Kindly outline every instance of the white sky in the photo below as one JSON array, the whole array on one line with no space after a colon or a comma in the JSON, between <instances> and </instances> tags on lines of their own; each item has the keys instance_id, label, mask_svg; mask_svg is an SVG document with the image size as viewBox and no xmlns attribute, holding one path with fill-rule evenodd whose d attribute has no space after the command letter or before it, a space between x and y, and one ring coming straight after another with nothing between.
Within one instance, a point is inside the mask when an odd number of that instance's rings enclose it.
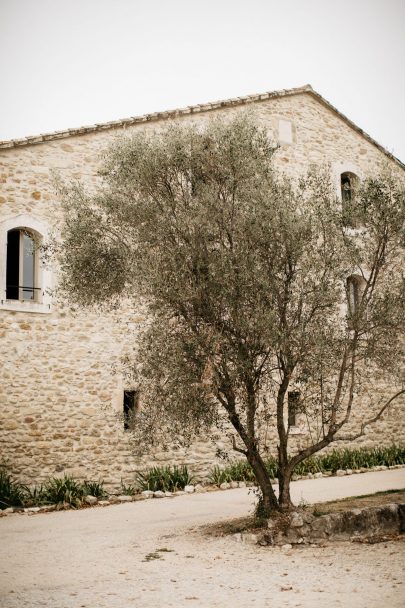
<instances>
[{"instance_id":1,"label":"white sky","mask_svg":"<svg viewBox=\"0 0 405 608\"><path fill-rule=\"evenodd\" d=\"M8 139L75 127L225 98L310 84L330 102L399 158L405 162L405 122L403 117L405 93L405 0L199 0L0 0L0 139Z\"/></svg>"}]
</instances>

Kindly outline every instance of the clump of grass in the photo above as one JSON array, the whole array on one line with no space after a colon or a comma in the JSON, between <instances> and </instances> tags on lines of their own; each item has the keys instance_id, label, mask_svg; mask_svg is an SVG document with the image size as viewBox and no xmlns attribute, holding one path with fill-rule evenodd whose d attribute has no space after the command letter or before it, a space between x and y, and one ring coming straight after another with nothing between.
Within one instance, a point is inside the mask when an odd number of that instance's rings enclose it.
<instances>
[{"instance_id":1,"label":"clump of grass","mask_svg":"<svg viewBox=\"0 0 405 608\"><path fill-rule=\"evenodd\" d=\"M310 457L305 460L297 465L294 469L294 473L297 475L306 475L310 473L313 474L320 472L324 472L329 469L326 468L323 463L322 456L316 457Z\"/></svg>"},{"instance_id":2,"label":"clump of grass","mask_svg":"<svg viewBox=\"0 0 405 608\"><path fill-rule=\"evenodd\" d=\"M0 508L23 506L28 507L50 504L63 505L68 505L74 508L79 508L82 504L83 500L86 495L91 495L99 498L103 498L107 496L103 486L104 481L87 481L81 482L70 476L65 476L62 478L57 478L51 477L43 484L30 487L16 482L3 466L0 469Z\"/></svg>"},{"instance_id":3,"label":"clump of grass","mask_svg":"<svg viewBox=\"0 0 405 608\"><path fill-rule=\"evenodd\" d=\"M34 506L38 506L46 503L46 498L44 492L44 485L35 486L31 487L25 486L24 489L24 497L23 501L25 506L29 507Z\"/></svg>"},{"instance_id":4,"label":"clump of grass","mask_svg":"<svg viewBox=\"0 0 405 608\"><path fill-rule=\"evenodd\" d=\"M121 494L128 496L134 496L138 491L137 487L133 484L128 484L124 483L121 479L121 486L120 488Z\"/></svg>"},{"instance_id":5,"label":"clump of grass","mask_svg":"<svg viewBox=\"0 0 405 608\"><path fill-rule=\"evenodd\" d=\"M162 559L162 555L156 551L154 552L152 552L145 555L145 558L141 561L145 562L149 562L155 560Z\"/></svg>"},{"instance_id":6,"label":"clump of grass","mask_svg":"<svg viewBox=\"0 0 405 608\"><path fill-rule=\"evenodd\" d=\"M14 480L11 475L6 469L5 466L0 466L0 509L3 509L14 506L23 506L26 489L23 485Z\"/></svg>"},{"instance_id":7,"label":"clump of grass","mask_svg":"<svg viewBox=\"0 0 405 608\"><path fill-rule=\"evenodd\" d=\"M209 479L210 483L220 486L223 483L228 483L233 480L227 467L222 468L217 465L215 465L210 471L209 475Z\"/></svg>"},{"instance_id":8,"label":"clump of grass","mask_svg":"<svg viewBox=\"0 0 405 608\"><path fill-rule=\"evenodd\" d=\"M270 478L276 478L278 475L278 465L276 459L272 456L270 456L266 461L266 468L269 474Z\"/></svg>"},{"instance_id":9,"label":"clump of grass","mask_svg":"<svg viewBox=\"0 0 405 608\"><path fill-rule=\"evenodd\" d=\"M64 505L68 505L73 508L78 508L82 505L83 499L86 494L84 485L70 476L66 475L62 478L51 478L43 485L43 499L45 504L55 504L59 506Z\"/></svg>"},{"instance_id":10,"label":"clump of grass","mask_svg":"<svg viewBox=\"0 0 405 608\"><path fill-rule=\"evenodd\" d=\"M85 481L83 484L83 491L84 495L90 495L95 497L99 499L107 498L107 493L104 488L104 481L99 480L97 481Z\"/></svg>"},{"instance_id":11,"label":"clump of grass","mask_svg":"<svg viewBox=\"0 0 405 608\"><path fill-rule=\"evenodd\" d=\"M136 481L142 491L148 490L153 491L174 491L181 490L187 485L191 484L194 481L186 466L184 465L179 467L173 466L154 467L146 472L139 472L136 477Z\"/></svg>"},{"instance_id":12,"label":"clump of grass","mask_svg":"<svg viewBox=\"0 0 405 608\"><path fill-rule=\"evenodd\" d=\"M179 467L173 466L169 475L170 480L169 487L168 491L172 491L183 490L185 486L192 484L195 480L193 476L189 473L187 466L183 465Z\"/></svg>"},{"instance_id":13,"label":"clump of grass","mask_svg":"<svg viewBox=\"0 0 405 608\"><path fill-rule=\"evenodd\" d=\"M253 482L255 479L252 467L247 461L239 460L230 463L227 468L227 471L231 480L238 481Z\"/></svg>"},{"instance_id":14,"label":"clump of grass","mask_svg":"<svg viewBox=\"0 0 405 608\"><path fill-rule=\"evenodd\" d=\"M237 481L254 482L255 478L251 465L247 461L239 460L231 461L227 466L223 467L215 466L210 470L209 479L212 484L219 485L225 482ZM277 477L277 464L274 458L270 457L266 462L266 467L271 478Z\"/></svg>"}]
</instances>

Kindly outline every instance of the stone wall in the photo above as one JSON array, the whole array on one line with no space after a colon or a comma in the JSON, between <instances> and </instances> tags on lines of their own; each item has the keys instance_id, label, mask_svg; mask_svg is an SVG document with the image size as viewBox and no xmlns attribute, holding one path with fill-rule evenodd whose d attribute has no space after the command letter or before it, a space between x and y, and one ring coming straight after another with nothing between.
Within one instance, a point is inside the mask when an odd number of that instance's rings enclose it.
<instances>
[{"instance_id":1,"label":"stone wall","mask_svg":"<svg viewBox=\"0 0 405 608\"><path fill-rule=\"evenodd\" d=\"M405 503L391 503L382 506L350 509L350 510L316 516L312 513L303 511L295 511L290 515L286 516L282 526L275 520L268 520L268 531L261 536L259 543L263 545L279 545L308 544L329 541L360 541L364 539L380 538L385 536L403 534L405 530Z\"/></svg>"},{"instance_id":2,"label":"stone wall","mask_svg":"<svg viewBox=\"0 0 405 608\"><path fill-rule=\"evenodd\" d=\"M132 454L129 433L124 431L121 413L124 384L121 375L114 372L128 339L128 323L134 332L143 321L142 312L125 309L103 316L85 311L72 312L51 302L38 309L28 303L13 303L5 300L5 278L3 261L0 307L1 371L0 459L8 460L13 470L23 482L40 481L50 475L68 473L78 477L103 478L109 485L130 480L134 470L169 462L185 462L202 476L216 460L216 449L225 447L225 443L213 444L202 441L196 443L187 451L158 451L137 460ZM139 129L160 129L166 125L168 118L163 117L91 130L82 134L55 136L25 145L0 146L0 231L4 236L6 223L22 215L27 228L31 219L52 230L61 218L61 208L53 184L52 172L56 170L64 180L80 179L90 189L99 183L97 172L102 151L117 138ZM311 163L320 164L328 163L338 186L339 174L347 169L362 177L373 173L380 164L389 163L395 171L404 173L399 164L334 111L309 92L253 99L248 108L280 143L275 159L275 166L293 176L299 176ZM362 439L367 445L405 441L404 428L399 426L399 405ZM246 104L230 103L216 109L179 113L176 120L203 122L214 116L227 117L246 110ZM295 440L301 444L308 439L298 433ZM275 436L271 428L267 436L270 441ZM54 268L53 281L58 276Z\"/></svg>"}]
</instances>

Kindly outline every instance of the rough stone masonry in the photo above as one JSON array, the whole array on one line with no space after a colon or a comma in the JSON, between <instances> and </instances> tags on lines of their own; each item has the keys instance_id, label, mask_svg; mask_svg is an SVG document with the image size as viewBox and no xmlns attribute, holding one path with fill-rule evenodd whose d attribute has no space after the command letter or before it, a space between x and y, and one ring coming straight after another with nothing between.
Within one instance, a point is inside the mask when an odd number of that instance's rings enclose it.
<instances>
[{"instance_id":1,"label":"rough stone masonry","mask_svg":"<svg viewBox=\"0 0 405 608\"><path fill-rule=\"evenodd\" d=\"M57 268L45 269L36 261L37 281L41 289L36 301L8 299L6 292L6 240L9 229L23 228L34 233L43 240L59 226L61 207L54 188L52 175L55 170L65 181L80 179L90 190L100 182L97 172L103 150L118 137L140 129L155 130L164 127L168 121L191 121L202 124L214 116L228 117L247 110L253 113L279 146L275 159L277 167L292 176L299 176L312 164L329 164L339 197L340 175L347 171L361 178L371 174L384 162L399 174L404 175L404 166L360 129L340 113L309 86L300 88L239 98L66 131L0 143L0 246L2 250L0 265L1 412L0 427L0 460L6 460L22 482L39 482L49 476L66 473L82 478L102 478L109 485L131 480L134 471L163 463L185 463L199 476L206 476L209 467L216 462L216 450L228 447L223 440L215 444L202 440L196 442L187 450L155 450L137 459L131 452L130 433L123 428L123 391L130 388L117 370L121 356L129 349L128 335L135 336L145 319L142 311L128 309L123 302L121 310L101 316L87 311L73 311L54 302L49 294L57 279ZM405 435L398 403L362 440L362 445L378 445L404 441ZM302 443L308 439L298 423L294 440Z\"/></svg>"}]
</instances>

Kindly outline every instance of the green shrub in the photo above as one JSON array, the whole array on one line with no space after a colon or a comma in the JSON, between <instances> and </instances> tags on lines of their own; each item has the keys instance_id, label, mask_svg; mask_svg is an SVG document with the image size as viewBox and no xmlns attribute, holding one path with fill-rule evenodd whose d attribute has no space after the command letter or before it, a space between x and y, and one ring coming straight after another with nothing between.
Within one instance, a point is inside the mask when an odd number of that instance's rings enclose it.
<instances>
[{"instance_id":1,"label":"green shrub","mask_svg":"<svg viewBox=\"0 0 405 608\"><path fill-rule=\"evenodd\" d=\"M253 482L255 479L252 467L247 461L238 460L230 463L226 468L229 475L231 481L238 481Z\"/></svg>"},{"instance_id":2,"label":"green shrub","mask_svg":"<svg viewBox=\"0 0 405 608\"><path fill-rule=\"evenodd\" d=\"M83 489L84 495L90 495L98 498L99 499L107 498L107 494L104 488L104 481L100 480L98 481L85 481L83 484Z\"/></svg>"},{"instance_id":3,"label":"green shrub","mask_svg":"<svg viewBox=\"0 0 405 608\"><path fill-rule=\"evenodd\" d=\"M69 476L66 475L62 478L51 478L43 485L43 501L47 504L53 504L60 505L67 504L73 508L77 508L82 505L82 501L87 492L85 492L85 485Z\"/></svg>"},{"instance_id":4,"label":"green shrub","mask_svg":"<svg viewBox=\"0 0 405 608\"><path fill-rule=\"evenodd\" d=\"M224 482L239 481L255 482L255 477L251 465L245 460L231 461L226 467L214 466L211 470L209 476L210 482L217 485ZM275 457L269 457L265 462L266 468L271 478L277 478L278 466Z\"/></svg>"},{"instance_id":5,"label":"green shrub","mask_svg":"<svg viewBox=\"0 0 405 608\"><path fill-rule=\"evenodd\" d=\"M124 483L121 478L121 486L120 491L121 489L121 494L128 496L132 496L136 494L137 493L137 489L135 485L131 484L128 485Z\"/></svg>"},{"instance_id":6,"label":"green shrub","mask_svg":"<svg viewBox=\"0 0 405 608\"><path fill-rule=\"evenodd\" d=\"M45 487L42 485L31 487L24 487L24 499L23 497L24 506L30 507L33 506L37 506L43 504L47 502L46 497L44 493L44 488Z\"/></svg>"},{"instance_id":7,"label":"green shrub","mask_svg":"<svg viewBox=\"0 0 405 608\"><path fill-rule=\"evenodd\" d=\"M231 462L225 467L214 466L211 470L209 475L209 479L212 484L219 485L224 482L239 481L243 481L247 482L254 481L255 479L252 468L248 462L243 460L236 460Z\"/></svg>"},{"instance_id":8,"label":"green shrub","mask_svg":"<svg viewBox=\"0 0 405 608\"><path fill-rule=\"evenodd\" d=\"M304 461L298 464L294 469L294 473L298 475L305 475L309 473L316 474L314 473L323 472L326 470L322 463L322 457L309 457Z\"/></svg>"},{"instance_id":9,"label":"green shrub","mask_svg":"<svg viewBox=\"0 0 405 608\"><path fill-rule=\"evenodd\" d=\"M232 481L232 479L226 467L222 468L217 465L215 465L211 470L209 474L209 481L213 484L218 486L224 483Z\"/></svg>"},{"instance_id":10,"label":"green shrub","mask_svg":"<svg viewBox=\"0 0 405 608\"><path fill-rule=\"evenodd\" d=\"M270 478L274 479L277 478L278 474L278 465L276 460L274 457L270 456L266 461L266 468L269 474Z\"/></svg>"},{"instance_id":11,"label":"green shrub","mask_svg":"<svg viewBox=\"0 0 405 608\"><path fill-rule=\"evenodd\" d=\"M185 486L189 485L193 483L195 479L189 472L187 466L183 465L179 467L175 466L172 467L169 477L170 481L168 491L172 491L183 490Z\"/></svg>"},{"instance_id":12,"label":"green shrub","mask_svg":"<svg viewBox=\"0 0 405 608\"><path fill-rule=\"evenodd\" d=\"M11 475L7 471L4 466L0 466L0 509L4 509L8 507L17 506L23 506L26 487L21 484L13 480Z\"/></svg>"},{"instance_id":13,"label":"green shrub","mask_svg":"<svg viewBox=\"0 0 405 608\"><path fill-rule=\"evenodd\" d=\"M340 469L350 469L371 468L375 466L391 466L405 463L405 448L401 446L394 445L387 447L374 448L340 449L335 449L327 453L307 459L295 467L295 473L299 475L304 475L310 473L323 472L330 471L334 473Z\"/></svg>"},{"instance_id":14,"label":"green shrub","mask_svg":"<svg viewBox=\"0 0 405 608\"><path fill-rule=\"evenodd\" d=\"M184 465L180 467L174 466L155 467L143 473L141 472L136 474L136 481L141 491L147 490L154 491L174 491L181 490L187 485L192 484L193 478L189 473L187 467Z\"/></svg>"}]
</instances>

